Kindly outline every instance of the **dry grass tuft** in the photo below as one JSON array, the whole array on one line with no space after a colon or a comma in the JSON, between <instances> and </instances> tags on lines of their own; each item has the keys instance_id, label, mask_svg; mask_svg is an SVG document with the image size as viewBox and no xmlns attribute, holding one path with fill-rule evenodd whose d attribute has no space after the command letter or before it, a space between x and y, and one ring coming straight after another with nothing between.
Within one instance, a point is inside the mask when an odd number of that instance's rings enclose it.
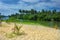
<instances>
[{"instance_id":1,"label":"dry grass tuft","mask_svg":"<svg viewBox=\"0 0 60 40\"><path fill-rule=\"evenodd\" d=\"M6 33L6 37L11 38L21 35L25 35L25 32L21 30L22 26L21 24L21 26L17 26L16 22L14 25L15 25L13 29L12 28L13 31L12 32L8 34L9 33Z\"/></svg>"}]
</instances>

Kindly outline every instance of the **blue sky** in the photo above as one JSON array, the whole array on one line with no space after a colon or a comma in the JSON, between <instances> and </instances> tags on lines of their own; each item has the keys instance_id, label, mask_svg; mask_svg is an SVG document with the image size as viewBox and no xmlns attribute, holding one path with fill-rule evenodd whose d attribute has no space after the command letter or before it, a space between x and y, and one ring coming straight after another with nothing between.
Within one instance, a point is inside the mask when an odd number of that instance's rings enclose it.
<instances>
[{"instance_id":1,"label":"blue sky","mask_svg":"<svg viewBox=\"0 0 60 40\"><path fill-rule=\"evenodd\" d=\"M57 9L55 10L60 11L60 0L0 0L0 13L2 13L4 15L10 15L14 13L18 12L19 9L23 9L28 10L32 9L39 10L45 9L46 10L50 10Z\"/></svg>"}]
</instances>

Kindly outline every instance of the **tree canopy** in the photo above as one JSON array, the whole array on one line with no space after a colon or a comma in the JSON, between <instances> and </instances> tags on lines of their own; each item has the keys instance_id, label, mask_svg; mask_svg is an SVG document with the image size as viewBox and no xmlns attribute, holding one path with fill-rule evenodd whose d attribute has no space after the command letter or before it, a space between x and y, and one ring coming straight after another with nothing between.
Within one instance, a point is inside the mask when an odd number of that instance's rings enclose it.
<instances>
[{"instance_id":1,"label":"tree canopy","mask_svg":"<svg viewBox=\"0 0 60 40\"><path fill-rule=\"evenodd\" d=\"M58 12L54 9L53 11L49 10L48 11L43 9L41 10L43 11L38 11L33 9L29 10L21 10L20 8L19 13L13 14L9 17L11 18L12 17L16 19L21 19L28 20L41 21L51 21L53 19L55 21L60 21L60 12Z\"/></svg>"}]
</instances>

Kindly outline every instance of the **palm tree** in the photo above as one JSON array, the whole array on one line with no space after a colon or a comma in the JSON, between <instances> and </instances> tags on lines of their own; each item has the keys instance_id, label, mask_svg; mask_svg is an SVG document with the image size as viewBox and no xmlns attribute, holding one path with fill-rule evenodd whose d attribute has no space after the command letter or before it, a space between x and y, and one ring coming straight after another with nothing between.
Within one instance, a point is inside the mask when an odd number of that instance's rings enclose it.
<instances>
[{"instance_id":1,"label":"palm tree","mask_svg":"<svg viewBox=\"0 0 60 40\"><path fill-rule=\"evenodd\" d=\"M34 9L31 9L31 14L34 14Z\"/></svg>"},{"instance_id":2,"label":"palm tree","mask_svg":"<svg viewBox=\"0 0 60 40\"><path fill-rule=\"evenodd\" d=\"M21 13L22 11L20 8L19 12Z\"/></svg>"}]
</instances>

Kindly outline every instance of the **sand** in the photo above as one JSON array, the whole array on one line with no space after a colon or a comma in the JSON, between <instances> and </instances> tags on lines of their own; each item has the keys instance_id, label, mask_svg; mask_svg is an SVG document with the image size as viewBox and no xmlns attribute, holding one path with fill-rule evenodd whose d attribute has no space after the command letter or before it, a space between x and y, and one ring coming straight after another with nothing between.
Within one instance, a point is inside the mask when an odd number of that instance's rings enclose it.
<instances>
[{"instance_id":1,"label":"sand","mask_svg":"<svg viewBox=\"0 0 60 40\"><path fill-rule=\"evenodd\" d=\"M40 25L35 25L29 24L31 25L27 24L22 24L23 27L21 28L21 32L22 31L26 34L24 35L20 35L12 38L8 38L4 35L6 35L6 33L10 33L14 30L12 30L14 27L14 23L10 23L10 24L3 22L2 25L3 23L3 27L0 27L0 40L60 40L60 30L52 28L47 27ZM17 24L19 27L21 24Z\"/></svg>"}]
</instances>

